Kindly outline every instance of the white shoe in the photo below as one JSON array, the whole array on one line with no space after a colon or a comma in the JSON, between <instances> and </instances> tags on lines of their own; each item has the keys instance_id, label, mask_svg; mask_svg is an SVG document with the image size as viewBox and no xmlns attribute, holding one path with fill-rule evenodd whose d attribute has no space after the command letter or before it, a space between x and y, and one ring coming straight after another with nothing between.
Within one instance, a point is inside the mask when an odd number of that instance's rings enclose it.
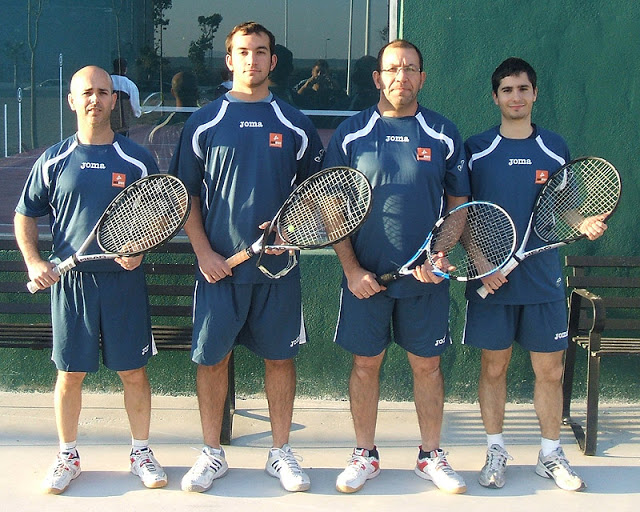
<instances>
[{"instance_id":1,"label":"white shoe","mask_svg":"<svg viewBox=\"0 0 640 512\"><path fill-rule=\"evenodd\" d=\"M365 485L366 481L375 477L380 473L380 462L378 457L370 456L368 450L355 448L346 469L337 477L336 484L336 489L341 492L346 493L353 493L358 491Z\"/></svg>"},{"instance_id":2,"label":"white shoe","mask_svg":"<svg viewBox=\"0 0 640 512\"><path fill-rule=\"evenodd\" d=\"M563 451L562 447L559 447L546 457L542 455L542 451L540 451L535 471L540 476L547 478L553 478L557 486L564 490L573 491L581 491L585 489L586 485L583 480L579 477L571 467Z\"/></svg>"},{"instance_id":3,"label":"white shoe","mask_svg":"<svg viewBox=\"0 0 640 512\"><path fill-rule=\"evenodd\" d=\"M269 475L280 479L280 483L285 490L292 492L305 491L310 488L310 480L308 476L301 468L289 444L285 444L282 448L272 448L269 452L268 460L265 466L265 470Z\"/></svg>"},{"instance_id":4,"label":"white shoe","mask_svg":"<svg viewBox=\"0 0 640 512\"><path fill-rule=\"evenodd\" d=\"M481 486L491 488L502 488L506 481L505 477L507 460L514 460L503 447L497 444L493 444L487 451L486 458L486 462L480 473L478 480Z\"/></svg>"},{"instance_id":5,"label":"white shoe","mask_svg":"<svg viewBox=\"0 0 640 512\"><path fill-rule=\"evenodd\" d=\"M135 475L139 476L143 484L148 488L160 488L166 486L168 482L167 476L161 465L159 464L150 448L146 447L141 449L132 450L130 456L131 468L131 472Z\"/></svg>"},{"instance_id":6,"label":"white shoe","mask_svg":"<svg viewBox=\"0 0 640 512\"><path fill-rule=\"evenodd\" d=\"M68 488L72 480L78 477L81 473L80 460L77 451L72 452L59 452L54 463L49 470L43 484L44 492L50 494L61 494Z\"/></svg>"},{"instance_id":7,"label":"white shoe","mask_svg":"<svg viewBox=\"0 0 640 512\"><path fill-rule=\"evenodd\" d=\"M203 492L208 490L212 485L214 480L222 477L228 472L228 465L225 459L225 454L223 449L216 449L205 447L202 451L193 467L183 476L181 483L181 487L183 491L192 492Z\"/></svg>"},{"instance_id":8,"label":"white shoe","mask_svg":"<svg viewBox=\"0 0 640 512\"><path fill-rule=\"evenodd\" d=\"M418 458L414 472L423 479L431 480L440 490L450 493L459 494L466 492L466 485L463 478L455 472L446 459L446 454L440 449L436 449L436 457L430 457Z\"/></svg>"}]
</instances>

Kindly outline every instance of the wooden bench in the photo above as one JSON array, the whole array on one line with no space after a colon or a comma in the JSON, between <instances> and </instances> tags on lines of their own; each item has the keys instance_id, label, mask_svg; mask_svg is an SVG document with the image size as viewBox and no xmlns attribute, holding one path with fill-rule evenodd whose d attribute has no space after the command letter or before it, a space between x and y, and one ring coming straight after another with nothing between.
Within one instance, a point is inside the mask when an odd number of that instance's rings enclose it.
<instances>
[{"instance_id":1,"label":"wooden bench","mask_svg":"<svg viewBox=\"0 0 640 512\"><path fill-rule=\"evenodd\" d=\"M144 264L151 307L153 337L159 352L165 350L191 351L192 303L195 258L190 244L185 237L177 238L145 256ZM26 290L27 272L14 239L10 236L2 236L0 242L0 348L52 349L52 333L50 313L50 294L45 292L31 294ZM234 361L232 354L229 365L229 388L225 408L221 438L222 444L230 444L232 433L232 423L235 406ZM51 240L42 239L38 245L44 253L51 250Z\"/></svg>"},{"instance_id":2,"label":"wooden bench","mask_svg":"<svg viewBox=\"0 0 640 512\"><path fill-rule=\"evenodd\" d=\"M578 443L585 455L595 455L597 440L600 363L602 357L618 355L640 355L640 257L566 256L566 266L572 271L567 280L568 287L573 288L569 299L568 346L565 361L563 387L563 423L571 427ZM573 420L570 413L577 346L587 350L587 405L585 427Z\"/></svg>"}]
</instances>

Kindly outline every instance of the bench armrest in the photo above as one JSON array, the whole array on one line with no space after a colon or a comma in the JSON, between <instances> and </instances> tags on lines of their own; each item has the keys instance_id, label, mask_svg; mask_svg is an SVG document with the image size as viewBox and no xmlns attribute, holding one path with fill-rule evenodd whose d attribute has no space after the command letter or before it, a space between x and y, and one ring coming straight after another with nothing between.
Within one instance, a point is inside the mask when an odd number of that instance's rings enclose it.
<instances>
[{"instance_id":1,"label":"bench armrest","mask_svg":"<svg viewBox=\"0 0 640 512\"><path fill-rule=\"evenodd\" d=\"M592 324L589 330L589 334L601 334L604 330L606 319L606 309L601 297L585 289L574 289L571 293L569 301L569 334L570 338L578 334L579 330L579 324L582 302L583 299L588 301L591 305L593 313Z\"/></svg>"}]
</instances>

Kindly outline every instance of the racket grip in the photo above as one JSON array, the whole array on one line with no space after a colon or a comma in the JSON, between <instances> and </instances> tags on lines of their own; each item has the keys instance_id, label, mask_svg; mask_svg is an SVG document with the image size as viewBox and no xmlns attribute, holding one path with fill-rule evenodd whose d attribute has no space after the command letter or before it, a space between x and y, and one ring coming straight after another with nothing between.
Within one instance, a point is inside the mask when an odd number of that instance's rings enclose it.
<instances>
[{"instance_id":1,"label":"racket grip","mask_svg":"<svg viewBox=\"0 0 640 512\"><path fill-rule=\"evenodd\" d=\"M502 273L505 277L513 271L519 264L519 260L512 258L505 266L497 270L497 271ZM478 295L483 299L487 297L489 293L484 285L477 289Z\"/></svg>"},{"instance_id":2,"label":"racket grip","mask_svg":"<svg viewBox=\"0 0 640 512\"><path fill-rule=\"evenodd\" d=\"M31 281L26 284L28 290L31 294L35 294L40 288L38 286L35 282L36 281ZM60 266L58 265L52 269L55 274L61 275Z\"/></svg>"},{"instance_id":3,"label":"racket grip","mask_svg":"<svg viewBox=\"0 0 640 512\"><path fill-rule=\"evenodd\" d=\"M233 268L244 262L248 260L253 256L253 252L250 252L250 248L241 251L226 259L226 263L228 264L230 268Z\"/></svg>"},{"instance_id":4,"label":"racket grip","mask_svg":"<svg viewBox=\"0 0 640 512\"><path fill-rule=\"evenodd\" d=\"M394 272L386 273L380 276L376 276L376 280L380 285L385 286L400 278L402 276L396 271Z\"/></svg>"}]
</instances>

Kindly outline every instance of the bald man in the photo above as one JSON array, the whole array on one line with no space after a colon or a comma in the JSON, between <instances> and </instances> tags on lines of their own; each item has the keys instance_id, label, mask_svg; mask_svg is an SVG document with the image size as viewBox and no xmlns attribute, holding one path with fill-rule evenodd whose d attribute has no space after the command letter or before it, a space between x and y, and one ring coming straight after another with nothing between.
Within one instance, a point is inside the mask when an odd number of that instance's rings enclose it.
<instances>
[{"instance_id":1,"label":"bald man","mask_svg":"<svg viewBox=\"0 0 640 512\"><path fill-rule=\"evenodd\" d=\"M44 492L61 494L81 472L76 440L81 406L82 383L87 373L98 371L100 350L104 366L117 372L123 383L125 406L129 420L132 439L130 458L131 472L139 477L146 487L157 488L167 485L167 477L148 445L150 423L151 393L145 369L148 360L156 351L153 341L144 273L141 266L142 256L82 263L61 277L54 270L54 266L76 252L113 198L126 186L148 174L158 172L154 160L147 151L127 138L112 131L109 118L116 101L111 78L105 70L95 66L87 66L76 72L72 79L67 102L77 118L77 132L44 152L33 166L16 209L14 221L16 239L27 267L29 276L41 290L50 288L53 332L53 360L58 371L54 395L55 414L60 450L44 482ZM37 247L38 238L37 217L49 216L53 246L49 260L42 259Z\"/></svg>"}]
</instances>

